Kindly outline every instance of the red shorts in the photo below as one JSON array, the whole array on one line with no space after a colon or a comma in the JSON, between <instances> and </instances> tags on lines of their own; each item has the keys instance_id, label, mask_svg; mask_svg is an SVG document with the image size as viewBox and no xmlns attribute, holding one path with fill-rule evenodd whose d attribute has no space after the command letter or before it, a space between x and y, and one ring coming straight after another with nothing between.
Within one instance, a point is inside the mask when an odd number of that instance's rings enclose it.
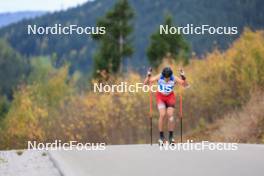
<instances>
[{"instance_id":1,"label":"red shorts","mask_svg":"<svg viewBox=\"0 0 264 176\"><path fill-rule=\"evenodd\" d=\"M172 107L174 108L176 103L176 97L174 93L175 92L171 92L169 95L165 95L159 92L156 93L156 98L158 109Z\"/></svg>"}]
</instances>

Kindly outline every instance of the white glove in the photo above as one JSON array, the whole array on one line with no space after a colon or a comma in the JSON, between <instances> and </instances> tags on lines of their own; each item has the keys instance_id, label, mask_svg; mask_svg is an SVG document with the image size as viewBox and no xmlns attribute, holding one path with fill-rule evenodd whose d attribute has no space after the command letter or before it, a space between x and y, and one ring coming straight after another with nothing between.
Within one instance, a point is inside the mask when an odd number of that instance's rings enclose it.
<instances>
[{"instance_id":1,"label":"white glove","mask_svg":"<svg viewBox=\"0 0 264 176\"><path fill-rule=\"evenodd\" d=\"M180 69L179 73L180 71L180 76L182 80L186 80L185 74L183 70L184 69Z\"/></svg>"},{"instance_id":2,"label":"white glove","mask_svg":"<svg viewBox=\"0 0 264 176\"><path fill-rule=\"evenodd\" d=\"M150 77L152 73L152 69L151 67L148 69L147 76Z\"/></svg>"},{"instance_id":3,"label":"white glove","mask_svg":"<svg viewBox=\"0 0 264 176\"><path fill-rule=\"evenodd\" d=\"M183 70L184 69L180 69L180 76L184 76L185 74Z\"/></svg>"}]
</instances>

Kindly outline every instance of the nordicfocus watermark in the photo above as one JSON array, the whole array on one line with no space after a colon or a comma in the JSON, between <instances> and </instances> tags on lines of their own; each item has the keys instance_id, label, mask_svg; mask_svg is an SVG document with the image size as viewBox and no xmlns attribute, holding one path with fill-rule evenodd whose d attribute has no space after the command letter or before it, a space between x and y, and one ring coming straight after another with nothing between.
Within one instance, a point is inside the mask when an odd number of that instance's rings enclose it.
<instances>
[{"instance_id":1,"label":"nordicfocus watermark","mask_svg":"<svg viewBox=\"0 0 264 176\"><path fill-rule=\"evenodd\" d=\"M203 25L196 26L193 24L188 24L185 26L177 26L160 25L159 31L161 35L164 34L176 34L195 35L203 35L207 34L212 35L218 34L216 35L234 35L238 34L238 27L234 26L213 26L205 24Z\"/></svg>"},{"instance_id":2,"label":"nordicfocus watermark","mask_svg":"<svg viewBox=\"0 0 264 176\"><path fill-rule=\"evenodd\" d=\"M61 140L55 140L54 142L46 143L39 142L35 141L28 141L28 150L67 150L80 150L97 151L95 150L101 151L106 149L106 144L104 143L81 143L77 141L62 142Z\"/></svg>"},{"instance_id":3,"label":"nordicfocus watermark","mask_svg":"<svg viewBox=\"0 0 264 176\"><path fill-rule=\"evenodd\" d=\"M55 24L52 26L47 26L31 25L27 25L27 34L30 35L71 35L75 34L80 35L86 35L97 34L101 35L106 34L106 27L100 26L102 27L85 26L81 26L73 24L71 25L65 26L61 24Z\"/></svg>"},{"instance_id":4,"label":"nordicfocus watermark","mask_svg":"<svg viewBox=\"0 0 264 176\"><path fill-rule=\"evenodd\" d=\"M194 140L187 140L187 142L183 143L167 144L161 145L160 148L161 151L165 151L169 150L176 151L213 151L234 151L238 150L238 143L213 143L208 141L196 142L192 141Z\"/></svg>"},{"instance_id":5,"label":"nordicfocus watermark","mask_svg":"<svg viewBox=\"0 0 264 176\"><path fill-rule=\"evenodd\" d=\"M170 85L151 85L151 86L140 83L130 84L126 82L121 82L118 84L111 84L95 83L93 85L93 90L95 94L96 92L103 93L125 93L127 92L132 93L143 92L147 92L152 91L150 92L155 92L159 90L168 90L168 91L174 87Z\"/></svg>"}]
</instances>

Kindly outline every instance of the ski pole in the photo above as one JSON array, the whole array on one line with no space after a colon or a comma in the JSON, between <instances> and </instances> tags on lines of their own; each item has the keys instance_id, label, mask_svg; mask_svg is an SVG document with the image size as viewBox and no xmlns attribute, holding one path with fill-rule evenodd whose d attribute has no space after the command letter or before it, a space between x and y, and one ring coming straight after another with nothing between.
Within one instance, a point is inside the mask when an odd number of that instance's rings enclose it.
<instances>
[{"instance_id":1,"label":"ski pole","mask_svg":"<svg viewBox=\"0 0 264 176\"><path fill-rule=\"evenodd\" d=\"M150 118L150 142L152 146L152 93L150 90L150 110L149 114ZM151 87L151 84L150 85Z\"/></svg>"},{"instance_id":2,"label":"ski pole","mask_svg":"<svg viewBox=\"0 0 264 176\"><path fill-rule=\"evenodd\" d=\"M179 111L180 117L180 128L181 142L182 144L182 137L183 123L183 119L182 104L182 93L180 93L180 108L179 106L180 110L180 113ZM180 68L180 71L179 69L181 79L185 81L186 79L185 74L184 76L184 72L182 68Z\"/></svg>"},{"instance_id":3,"label":"ski pole","mask_svg":"<svg viewBox=\"0 0 264 176\"><path fill-rule=\"evenodd\" d=\"M180 95L180 130L181 140L181 144L182 142L182 133L183 119L182 106L182 95Z\"/></svg>"},{"instance_id":4,"label":"ski pole","mask_svg":"<svg viewBox=\"0 0 264 176\"><path fill-rule=\"evenodd\" d=\"M149 113L150 127L150 143L152 146L152 93L150 88L149 101L150 99L149 109ZM148 73L148 78L150 79L152 71L152 68L149 68ZM151 83L149 80L149 85L151 89Z\"/></svg>"}]
</instances>

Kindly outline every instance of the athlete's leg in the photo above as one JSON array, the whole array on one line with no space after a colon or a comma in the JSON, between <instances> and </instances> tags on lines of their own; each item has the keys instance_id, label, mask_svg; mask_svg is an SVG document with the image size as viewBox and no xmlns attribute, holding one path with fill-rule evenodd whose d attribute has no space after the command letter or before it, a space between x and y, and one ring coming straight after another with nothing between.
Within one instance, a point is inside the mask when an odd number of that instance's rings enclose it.
<instances>
[{"instance_id":1,"label":"athlete's leg","mask_svg":"<svg viewBox=\"0 0 264 176\"><path fill-rule=\"evenodd\" d=\"M166 101L167 107L166 114L168 119L168 123L169 139L170 143L174 143L173 134L175 126L175 124L174 109L176 101L176 97L173 92L172 95L171 93Z\"/></svg>"},{"instance_id":2,"label":"athlete's leg","mask_svg":"<svg viewBox=\"0 0 264 176\"><path fill-rule=\"evenodd\" d=\"M163 99L163 97L158 91L156 95L157 107L159 111L159 116L158 127L160 135L160 139L161 141L164 140L163 125L166 114L166 107L165 103Z\"/></svg>"},{"instance_id":3,"label":"athlete's leg","mask_svg":"<svg viewBox=\"0 0 264 176\"><path fill-rule=\"evenodd\" d=\"M173 107L172 107L168 107L167 110L167 114L166 112L168 119L168 130L170 131L174 131L175 125L174 109Z\"/></svg>"},{"instance_id":4,"label":"athlete's leg","mask_svg":"<svg viewBox=\"0 0 264 176\"><path fill-rule=\"evenodd\" d=\"M168 107L167 109L168 125L169 136L168 140L169 138L169 143L171 144L175 143L173 135L174 130L175 126L174 110L174 107Z\"/></svg>"},{"instance_id":5,"label":"athlete's leg","mask_svg":"<svg viewBox=\"0 0 264 176\"><path fill-rule=\"evenodd\" d=\"M158 127L160 134L160 138L162 138L163 140L164 136L163 131L164 121L166 114L166 107L165 106L163 107L159 107L159 118Z\"/></svg>"}]
</instances>

